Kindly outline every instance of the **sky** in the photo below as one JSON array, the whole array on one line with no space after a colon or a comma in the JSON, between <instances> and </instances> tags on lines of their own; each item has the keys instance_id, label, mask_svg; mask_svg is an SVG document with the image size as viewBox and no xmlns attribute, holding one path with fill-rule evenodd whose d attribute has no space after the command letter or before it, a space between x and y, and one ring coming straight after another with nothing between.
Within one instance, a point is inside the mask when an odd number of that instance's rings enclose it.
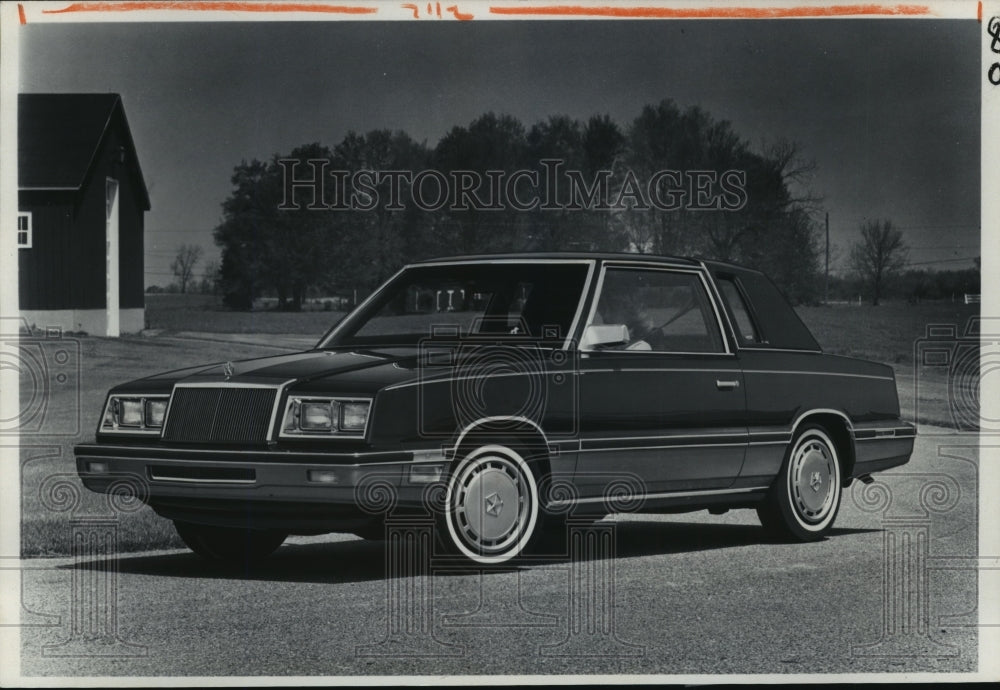
<instances>
[{"instance_id":1,"label":"sky","mask_svg":"<svg viewBox=\"0 0 1000 690\"><path fill-rule=\"evenodd\" d=\"M120 92L153 205L146 217L146 285L171 283L169 264L181 242L203 245L206 261L219 256L210 232L221 221L221 203L230 193L232 168L244 160L263 159L315 140L334 147L349 130L401 129L432 147L452 126L466 124L487 111L512 114L527 126L558 113L581 119L606 113L625 127L645 106L670 97L682 108L697 104L755 146L782 138L793 141L817 167L808 186L829 213L835 270L843 264L864 220L887 218L904 231L911 265L935 269L967 267L980 252L980 134L979 25L973 20L850 20L694 21L398 22L31 24L22 27L20 92Z\"/></svg>"}]
</instances>

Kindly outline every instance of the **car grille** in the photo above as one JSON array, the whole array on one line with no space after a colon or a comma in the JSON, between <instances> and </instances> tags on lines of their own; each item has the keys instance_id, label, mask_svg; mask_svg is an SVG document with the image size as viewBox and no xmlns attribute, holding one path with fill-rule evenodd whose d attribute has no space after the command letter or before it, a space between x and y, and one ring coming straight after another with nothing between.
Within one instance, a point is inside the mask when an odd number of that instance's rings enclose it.
<instances>
[{"instance_id":1,"label":"car grille","mask_svg":"<svg viewBox=\"0 0 1000 690\"><path fill-rule=\"evenodd\" d=\"M217 443L261 443L267 441L271 417L277 390L272 388L249 388L227 387L212 388L179 386L173 391L163 436L166 441Z\"/></svg>"}]
</instances>

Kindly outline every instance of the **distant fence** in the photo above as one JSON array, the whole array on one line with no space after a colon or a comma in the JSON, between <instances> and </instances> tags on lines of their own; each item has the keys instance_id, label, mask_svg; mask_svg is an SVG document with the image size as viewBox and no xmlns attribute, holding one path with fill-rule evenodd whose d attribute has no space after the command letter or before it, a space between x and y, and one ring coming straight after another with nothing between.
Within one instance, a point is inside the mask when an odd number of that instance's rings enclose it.
<instances>
[{"instance_id":1,"label":"distant fence","mask_svg":"<svg viewBox=\"0 0 1000 690\"><path fill-rule=\"evenodd\" d=\"M866 300L859 296L848 300L828 300L822 303L829 305L850 305L859 306L870 303ZM966 293L960 296L961 300L967 305L972 304L981 304L981 294ZM936 302L955 302L958 296L953 293L950 297L950 301L947 296L943 298L931 300L923 299L910 299L910 303L917 302L927 302L931 303ZM897 301L899 298L892 298Z\"/></svg>"}]
</instances>

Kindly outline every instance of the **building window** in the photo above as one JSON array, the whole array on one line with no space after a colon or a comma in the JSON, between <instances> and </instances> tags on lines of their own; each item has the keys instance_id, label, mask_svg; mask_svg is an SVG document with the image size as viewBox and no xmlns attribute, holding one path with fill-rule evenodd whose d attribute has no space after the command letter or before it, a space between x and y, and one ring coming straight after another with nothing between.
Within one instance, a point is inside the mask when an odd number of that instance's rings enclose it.
<instances>
[{"instance_id":1,"label":"building window","mask_svg":"<svg viewBox=\"0 0 1000 690\"><path fill-rule=\"evenodd\" d=\"M18 248L32 248L32 216L31 212L19 212L17 224L17 244Z\"/></svg>"}]
</instances>

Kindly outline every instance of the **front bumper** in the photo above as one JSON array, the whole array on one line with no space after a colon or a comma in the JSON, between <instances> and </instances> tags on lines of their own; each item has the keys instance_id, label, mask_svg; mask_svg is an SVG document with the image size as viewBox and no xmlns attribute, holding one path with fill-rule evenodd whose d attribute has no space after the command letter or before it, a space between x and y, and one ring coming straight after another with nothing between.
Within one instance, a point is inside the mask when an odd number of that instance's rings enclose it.
<instances>
[{"instance_id":1,"label":"front bumper","mask_svg":"<svg viewBox=\"0 0 1000 690\"><path fill-rule=\"evenodd\" d=\"M295 513L301 512L303 527L316 527L314 523L320 513L335 518L369 518L394 507L425 507L434 489L439 487L448 461L441 452L399 451L368 453L334 453L188 449L90 444L74 447L77 471L85 487L101 494L123 490L135 493L160 512L172 505L196 511L199 504L212 507L213 512L253 512L258 504L262 514L279 510L283 522L295 522ZM435 468L443 470L435 480ZM322 473L323 480L317 479L315 473Z\"/></svg>"}]
</instances>

